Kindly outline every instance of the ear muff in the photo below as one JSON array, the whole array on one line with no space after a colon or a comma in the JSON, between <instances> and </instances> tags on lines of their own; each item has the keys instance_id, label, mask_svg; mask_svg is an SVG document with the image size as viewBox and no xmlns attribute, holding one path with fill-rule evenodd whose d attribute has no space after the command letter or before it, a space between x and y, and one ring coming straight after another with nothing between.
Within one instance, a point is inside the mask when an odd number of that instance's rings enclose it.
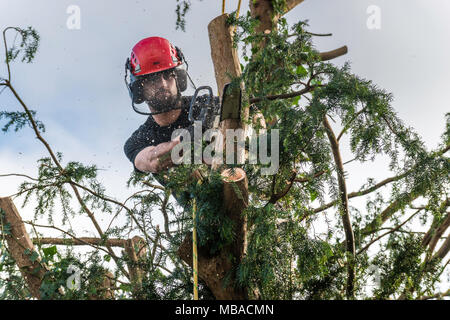
<instances>
[{"instance_id":1,"label":"ear muff","mask_svg":"<svg viewBox=\"0 0 450 320\"><path fill-rule=\"evenodd\" d=\"M180 91L182 92L186 90L187 88L187 71L188 66L186 61L184 55L179 47L175 46L175 49L180 62L185 62L186 64L186 69L180 68L175 68L175 71L177 79L178 86Z\"/></svg>"},{"instance_id":2,"label":"ear muff","mask_svg":"<svg viewBox=\"0 0 450 320\"><path fill-rule=\"evenodd\" d=\"M175 68L175 72L178 86L181 93L187 89L187 74L186 70L179 68Z\"/></svg>"}]
</instances>

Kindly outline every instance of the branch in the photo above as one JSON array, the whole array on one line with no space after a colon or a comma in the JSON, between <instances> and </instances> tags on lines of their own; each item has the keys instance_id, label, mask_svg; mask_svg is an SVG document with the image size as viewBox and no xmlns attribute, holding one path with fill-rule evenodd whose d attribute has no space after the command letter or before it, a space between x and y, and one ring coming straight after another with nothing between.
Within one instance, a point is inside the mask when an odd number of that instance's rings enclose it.
<instances>
[{"instance_id":1,"label":"branch","mask_svg":"<svg viewBox=\"0 0 450 320\"><path fill-rule=\"evenodd\" d=\"M439 299L446 296L450 296L450 289L449 289L445 292L441 293L437 293L433 295L427 296L423 296L419 298L415 299L418 300L426 300L435 299Z\"/></svg>"},{"instance_id":2,"label":"branch","mask_svg":"<svg viewBox=\"0 0 450 320\"><path fill-rule=\"evenodd\" d=\"M153 184L147 181L139 181L143 184L150 187L164 191L165 191L165 188L164 187Z\"/></svg>"},{"instance_id":3,"label":"branch","mask_svg":"<svg viewBox=\"0 0 450 320\"><path fill-rule=\"evenodd\" d=\"M408 172L397 176L388 178L384 180L373 186L361 191L356 192L352 192L348 194L348 199L361 196L366 195L384 186L389 183L397 181L405 177L409 172L408 170ZM338 201L336 200L329 203L318 208L314 209L314 213L317 213L325 210L331 207L337 203Z\"/></svg>"},{"instance_id":4,"label":"branch","mask_svg":"<svg viewBox=\"0 0 450 320\"><path fill-rule=\"evenodd\" d=\"M429 245L430 249L430 253L431 251L432 253L437 243L443 234L450 225L450 214L447 214L440 225L437 227L435 222L434 220L429 230L424 237L421 243L425 246ZM448 197L441 205L439 209L439 213L444 213L446 209L450 204L450 200Z\"/></svg>"},{"instance_id":5,"label":"branch","mask_svg":"<svg viewBox=\"0 0 450 320\"><path fill-rule=\"evenodd\" d=\"M286 14L287 13L298 5L304 1L305 0L286 0L286 8L284 13L282 14Z\"/></svg>"},{"instance_id":6,"label":"branch","mask_svg":"<svg viewBox=\"0 0 450 320\"><path fill-rule=\"evenodd\" d=\"M365 227L361 230L361 234L365 236L369 235L376 232L378 227L384 223L396 212L406 204L410 203L419 197L418 193L411 192L405 194L400 198L390 204L386 209L381 212L379 216L374 219Z\"/></svg>"},{"instance_id":7,"label":"branch","mask_svg":"<svg viewBox=\"0 0 450 320\"><path fill-rule=\"evenodd\" d=\"M30 111L26 105L15 90L13 86L8 82L8 86L27 114L37 138L42 142L50 155L53 161L62 174L64 170L47 141L42 137L35 121ZM95 218L94 214L89 210L79 194L78 190L71 182L71 186L74 192L79 203L83 209L88 215L94 225L95 228L101 237L103 237L103 232ZM112 249L108 246L108 250L110 255L114 259L118 266L122 271L125 271L124 274L128 274L118 263L118 259Z\"/></svg>"},{"instance_id":8,"label":"branch","mask_svg":"<svg viewBox=\"0 0 450 320\"><path fill-rule=\"evenodd\" d=\"M443 259L448 253L450 249L450 235L445 241L441 247L438 251L433 257L433 259Z\"/></svg>"},{"instance_id":9,"label":"branch","mask_svg":"<svg viewBox=\"0 0 450 320\"><path fill-rule=\"evenodd\" d=\"M331 60L346 54L348 53L348 47L346 46L344 46L337 49L331 51L318 53L322 61L326 61Z\"/></svg>"},{"instance_id":10,"label":"branch","mask_svg":"<svg viewBox=\"0 0 450 320\"><path fill-rule=\"evenodd\" d=\"M72 239L60 238L47 237L43 238L33 238L32 240L33 244L48 245L48 244L55 245L65 245L70 246L74 245L103 246L108 245L112 247L125 247L127 240L123 239L105 239L90 237L80 237L78 238L71 235ZM51 226L34 225L40 227L49 227ZM29 223L28 221L24 223ZM108 253L107 251L104 252Z\"/></svg>"},{"instance_id":11,"label":"branch","mask_svg":"<svg viewBox=\"0 0 450 320\"><path fill-rule=\"evenodd\" d=\"M312 36L325 37L332 36L332 33L322 34L315 33L309 32L304 32L307 34Z\"/></svg>"},{"instance_id":12,"label":"branch","mask_svg":"<svg viewBox=\"0 0 450 320\"><path fill-rule=\"evenodd\" d=\"M4 79L6 80L6 85L8 86L11 79L11 75L10 66L8 58L8 50L6 40L6 31L10 29L13 29L19 32L17 28L13 27L8 27L3 30L3 37L5 52L5 62L7 66L8 75L8 79Z\"/></svg>"},{"instance_id":13,"label":"branch","mask_svg":"<svg viewBox=\"0 0 450 320\"><path fill-rule=\"evenodd\" d=\"M23 177L30 179L31 180L38 181L40 180L31 177L27 175L21 174L17 174L13 173L11 174L0 174L0 178L1 177L16 176Z\"/></svg>"},{"instance_id":14,"label":"branch","mask_svg":"<svg viewBox=\"0 0 450 320\"><path fill-rule=\"evenodd\" d=\"M392 233L397 231L398 230L409 221L418 213L422 210L420 209L419 209L406 220L402 223L389 231L381 235L370 242L363 248L358 251L357 254L358 255L367 250L371 245L385 236Z\"/></svg>"},{"instance_id":15,"label":"branch","mask_svg":"<svg viewBox=\"0 0 450 320\"><path fill-rule=\"evenodd\" d=\"M367 104L366 106L356 113L354 115L351 120L348 121L344 127L341 132L338 136L337 140L340 141L341 138L343 134L347 131L350 126L351 123L363 112L367 109Z\"/></svg>"},{"instance_id":16,"label":"branch","mask_svg":"<svg viewBox=\"0 0 450 320\"><path fill-rule=\"evenodd\" d=\"M286 187L280 192L275 194L276 193L272 193L272 194L268 202L268 203L275 204L278 200L282 198L288 193L292 186L295 181L296 175L297 177L297 173L294 169L291 177L287 183Z\"/></svg>"},{"instance_id":17,"label":"branch","mask_svg":"<svg viewBox=\"0 0 450 320\"><path fill-rule=\"evenodd\" d=\"M168 192L167 191L162 202L161 209L162 215L163 213L164 223L164 230L168 240L172 239L172 237L170 233L169 224L169 219L166 207L170 196L170 193Z\"/></svg>"},{"instance_id":18,"label":"branch","mask_svg":"<svg viewBox=\"0 0 450 320\"><path fill-rule=\"evenodd\" d=\"M294 182L304 183L307 182L311 181L311 180L316 178L324 174L327 171L321 171L314 174L314 175L310 177L306 177L294 179Z\"/></svg>"},{"instance_id":19,"label":"branch","mask_svg":"<svg viewBox=\"0 0 450 320\"><path fill-rule=\"evenodd\" d=\"M98 247L93 244L84 241L83 238L78 238L70 233L62 229L55 226L47 225L43 225L37 224L31 221L23 221L23 223L28 224L34 227L48 228L57 230L67 235L77 242L80 242L86 244L84 245L89 245L93 247L98 250L104 251L105 253L110 254L110 252L100 247ZM32 240L34 241L33 242L39 243L40 238L36 238ZM68 238L67 241L71 241ZM105 246L109 246L107 243Z\"/></svg>"},{"instance_id":20,"label":"branch","mask_svg":"<svg viewBox=\"0 0 450 320\"><path fill-rule=\"evenodd\" d=\"M249 101L251 103L255 103L259 102L263 100L269 100L286 99L291 98L305 94L310 92L314 90L315 88L323 86L324 85L316 85L314 86L308 86L303 89L299 91L296 91L289 93L277 95L271 95L262 97L258 97L250 98Z\"/></svg>"},{"instance_id":21,"label":"branch","mask_svg":"<svg viewBox=\"0 0 450 320\"><path fill-rule=\"evenodd\" d=\"M68 183L77 187L90 193L96 197L104 201L113 203L126 210L130 216L136 224L141 232L144 234L148 241L149 240L154 241L147 233L143 227L141 226L139 222L134 215L131 209L129 208L124 204L120 202L110 198L103 196L88 188L75 182L71 181L68 182Z\"/></svg>"},{"instance_id":22,"label":"branch","mask_svg":"<svg viewBox=\"0 0 450 320\"><path fill-rule=\"evenodd\" d=\"M342 217L342 220L346 238L346 250L348 254L347 281L346 293L348 298L354 297L354 289L355 271L354 267L355 255L355 241L348 208L348 198L344 173L344 168L343 166L339 148L339 144L325 115L323 119L323 124L326 130L327 135L329 139L335 162L337 168L338 182L340 194L340 209Z\"/></svg>"}]
</instances>

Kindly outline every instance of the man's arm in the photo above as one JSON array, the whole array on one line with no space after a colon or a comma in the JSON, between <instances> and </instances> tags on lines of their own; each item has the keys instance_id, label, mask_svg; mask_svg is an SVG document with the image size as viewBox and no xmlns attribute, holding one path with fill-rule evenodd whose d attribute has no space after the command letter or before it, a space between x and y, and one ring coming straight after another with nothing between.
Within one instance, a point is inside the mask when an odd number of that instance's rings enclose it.
<instances>
[{"instance_id":1,"label":"man's arm","mask_svg":"<svg viewBox=\"0 0 450 320\"><path fill-rule=\"evenodd\" d=\"M177 139L159 144L156 146L150 146L145 148L138 153L135 158L134 164L137 169L143 172L147 172L156 173L163 171L174 165L171 159L171 152L172 148L180 142L179 137Z\"/></svg>"}]
</instances>

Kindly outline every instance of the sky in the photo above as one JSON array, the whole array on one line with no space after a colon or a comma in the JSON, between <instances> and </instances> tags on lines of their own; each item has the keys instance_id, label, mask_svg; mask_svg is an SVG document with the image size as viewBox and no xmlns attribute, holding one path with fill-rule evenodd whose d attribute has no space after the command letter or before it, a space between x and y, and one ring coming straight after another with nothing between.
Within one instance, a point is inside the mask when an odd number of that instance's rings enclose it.
<instances>
[{"instance_id":1,"label":"sky","mask_svg":"<svg viewBox=\"0 0 450 320\"><path fill-rule=\"evenodd\" d=\"M211 85L216 90L213 66L210 53L207 25L212 19L221 14L221 1L191 0L192 6L186 18L186 33L175 29L176 1L143 1L69 0L50 1L0 0L0 29L11 26L36 28L41 37L40 47L33 64L12 63L12 83L27 105L37 112L37 118L46 125L45 137L54 149L64 154L64 159L97 165L101 170L99 176L107 188L107 194L122 200L131 194L125 183L133 169L123 152L124 141L145 121L145 117L133 112L124 82L124 63L134 44L148 36L162 36L181 48L189 63L189 72L197 85ZM347 45L349 53L332 61L339 66L349 61L354 73L373 82L394 95L393 107L406 124L414 128L423 138L429 149L436 148L444 131L446 113L450 111L450 58L450 42L448 38L450 31L450 2L446 0L306 0L286 15L290 23L308 19L311 33L333 33L332 37L316 37L315 42L318 51L326 51ZM36 160L47 155L42 145L35 138L31 129L25 128L18 132L0 133L0 174L18 172L36 176ZM390 175L385 157L368 165L348 164L349 190L357 190L369 175L379 181ZM0 178L0 197L13 194L22 180L17 178ZM6 89L0 96L0 110L19 111L20 106ZM79 7L81 21L79 29L69 29L66 24L71 15L66 9L74 5ZM367 22L371 15L367 9L375 5L380 11L380 29L368 29ZM236 11L238 0L226 0L226 12ZM344 161L350 160L351 155L343 141ZM248 11L248 0L242 0L241 15ZM6 66L0 63L0 76L6 76ZM32 207L28 206L22 211L25 216L31 214ZM0 53L3 62L3 48Z\"/></svg>"}]
</instances>

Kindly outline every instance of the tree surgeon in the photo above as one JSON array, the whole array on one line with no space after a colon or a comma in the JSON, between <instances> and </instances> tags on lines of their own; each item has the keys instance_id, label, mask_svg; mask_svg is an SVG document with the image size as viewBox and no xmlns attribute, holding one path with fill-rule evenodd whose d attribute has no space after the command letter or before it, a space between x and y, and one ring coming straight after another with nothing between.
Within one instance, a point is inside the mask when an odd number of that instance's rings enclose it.
<instances>
[{"instance_id":1,"label":"tree surgeon","mask_svg":"<svg viewBox=\"0 0 450 320\"><path fill-rule=\"evenodd\" d=\"M147 120L134 132L124 145L124 151L127 157L133 164L135 171L153 173L158 182L164 185L166 181L157 173L162 173L174 165L171 158L171 149L181 141L179 137L171 141L173 130L187 128L191 125L188 114L191 97L181 95L188 88L188 79L195 88L187 72L187 63L180 49L162 37L149 37L138 42L132 49L131 56L127 60L125 66L126 70L125 81L131 98L134 111L148 116ZM202 104L205 100L206 96L198 96L194 114L198 115ZM130 73L130 81L126 80L128 72ZM218 98L214 96L214 101L218 104ZM138 107L141 103L145 106Z\"/></svg>"}]
</instances>

